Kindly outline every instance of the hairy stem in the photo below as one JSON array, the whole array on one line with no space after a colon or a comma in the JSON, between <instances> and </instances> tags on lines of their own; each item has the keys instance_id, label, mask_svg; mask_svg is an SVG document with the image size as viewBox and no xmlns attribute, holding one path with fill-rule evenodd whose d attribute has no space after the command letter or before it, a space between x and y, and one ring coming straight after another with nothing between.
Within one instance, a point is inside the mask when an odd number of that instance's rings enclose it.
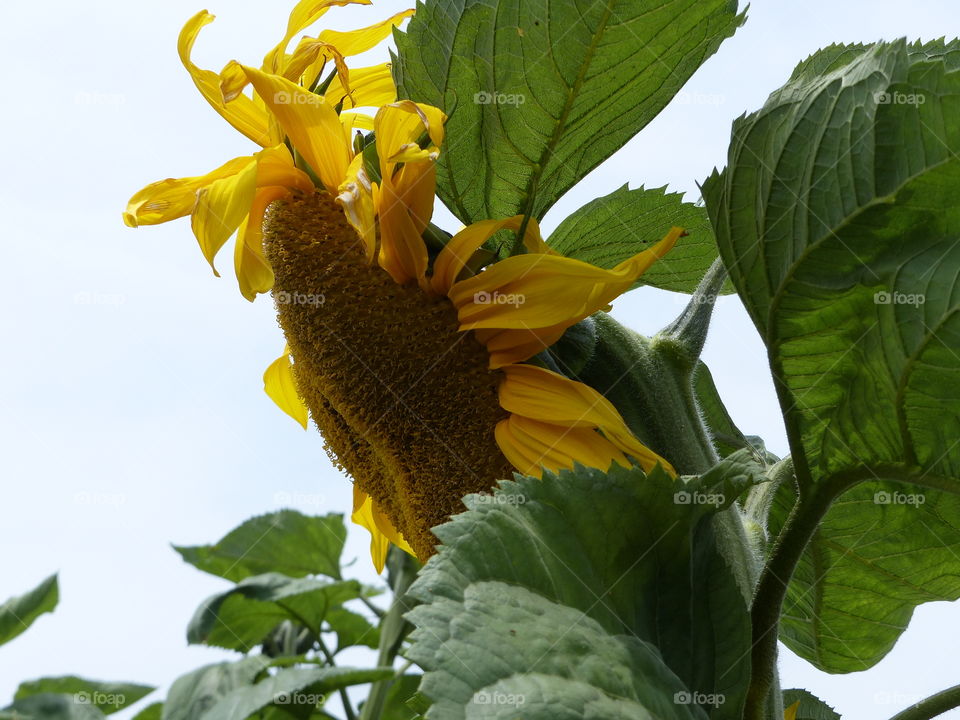
<instances>
[{"instance_id":1,"label":"hairy stem","mask_svg":"<svg viewBox=\"0 0 960 720\"><path fill-rule=\"evenodd\" d=\"M890 719L892 720L928 720L960 706L960 685L956 685L931 696L905 709Z\"/></svg>"},{"instance_id":2,"label":"hairy stem","mask_svg":"<svg viewBox=\"0 0 960 720\"><path fill-rule=\"evenodd\" d=\"M837 496L856 483L855 479L837 476L808 494L800 494L760 576L751 611L752 621L752 677L746 700L744 720L765 720L768 695L774 685L777 671L777 647L779 622L790 579L806 548L833 501Z\"/></svg>"}]
</instances>

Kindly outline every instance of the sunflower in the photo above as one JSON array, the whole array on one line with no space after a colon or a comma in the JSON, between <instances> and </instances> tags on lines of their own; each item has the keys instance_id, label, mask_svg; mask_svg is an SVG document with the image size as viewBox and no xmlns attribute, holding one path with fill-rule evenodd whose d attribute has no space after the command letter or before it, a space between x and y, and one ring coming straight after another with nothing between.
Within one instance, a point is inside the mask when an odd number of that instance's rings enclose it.
<instances>
[{"instance_id":1,"label":"sunflower","mask_svg":"<svg viewBox=\"0 0 960 720\"><path fill-rule=\"evenodd\" d=\"M313 192L316 182L335 194L353 155L349 139L352 129L370 127L370 119L354 107L378 107L397 98L388 63L357 69L348 68L344 59L369 50L386 38L394 27L412 14L410 9L373 25L350 32L321 31L316 38L304 37L291 54L285 51L294 36L317 21L332 7L350 4L370 5L372 0L301 0L291 12L283 39L267 54L259 71L231 61L220 74L198 67L190 58L200 30L215 19L207 10L197 13L184 25L178 40L178 56L204 99L232 126L263 149L251 155L239 157L202 176L164 179L147 186L132 196L122 217L129 227L158 224L188 215L202 252L216 275L215 256L233 235L237 235L234 257L235 271L241 293L248 301L271 289L274 276L262 253L262 223L267 206L295 192ZM285 135L276 119L286 103L310 101L312 127L300 129L296 138ZM249 83L256 89L251 97L242 92ZM324 75L328 64L334 68Z\"/></svg>"},{"instance_id":2,"label":"sunflower","mask_svg":"<svg viewBox=\"0 0 960 720\"><path fill-rule=\"evenodd\" d=\"M433 527L461 509L460 499L469 492L485 492L514 471L535 475L580 464L606 469L612 464L672 467L636 439L612 404L591 387L529 362L571 327L624 293L654 261L667 252L684 231L674 227L659 243L609 270L554 254L544 243L535 220L521 217L475 222L433 252L422 237L431 217L435 188L435 162L443 137L443 115L433 108L402 100L380 108L374 121L376 162L366 154L354 158L335 203L327 194L295 197L274 206L265 223L266 256L276 275L275 298L289 349L265 373L265 388L281 407L305 425L308 411L325 437L330 457L354 478L354 521L371 530L373 562L381 570L390 542L424 559L434 552ZM478 270L476 259L487 241L500 231L522 232L523 252Z\"/></svg>"},{"instance_id":3,"label":"sunflower","mask_svg":"<svg viewBox=\"0 0 960 720\"><path fill-rule=\"evenodd\" d=\"M231 61L219 74L197 68L189 59L198 31L213 18L204 11L189 21L180 36L180 56L204 97L229 123L263 148L252 156L234 159L208 175L154 183L132 197L124 217L128 225L151 224L189 215L202 251L211 266L219 249L239 230L234 262L242 294L249 299L271 290L288 346L263 376L267 394L306 428L309 415L322 432L330 458L354 479L353 520L371 531L371 555L379 572L391 543L425 560L435 551L431 528L462 509L462 496L485 492L515 471L536 476L580 464L606 469L612 464L672 467L636 439L612 404L595 389L538 365L536 356L557 341L567 329L612 302L673 245L683 230L673 227L660 242L609 270L554 254L542 240L536 220L520 216L479 222L442 241L432 227L436 162L444 137L445 115L435 107L396 99L392 82L386 87L381 71L350 72L343 58L381 40L405 13L356 32L304 38L289 55L285 49L295 35L339 1L298 3L283 39L256 68ZM517 253L489 265L484 245L501 231L517 236ZM380 106L372 120L352 110L359 106ZM374 130L353 141L355 128Z\"/></svg>"}]
</instances>

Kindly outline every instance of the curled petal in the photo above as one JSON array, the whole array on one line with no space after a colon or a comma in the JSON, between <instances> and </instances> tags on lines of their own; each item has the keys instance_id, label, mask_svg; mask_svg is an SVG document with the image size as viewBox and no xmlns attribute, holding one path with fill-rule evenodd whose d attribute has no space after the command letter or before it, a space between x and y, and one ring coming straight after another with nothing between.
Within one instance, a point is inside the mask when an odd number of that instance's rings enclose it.
<instances>
[{"instance_id":1,"label":"curled petal","mask_svg":"<svg viewBox=\"0 0 960 720\"><path fill-rule=\"evenodd\" d=\"M224 102L220 87L221 77L215 72L200 68L191 61L191 54L196 38L201 28L214 20L214 16L205 11L201 11L191 18L185 25L180 34L178 42L178 51L181 61L191 76L197 88L210 105L236 129L258 144L265 147L272 145L268 119L263 109L257 106L252 99L241 94L228 104Z\"/></svg>"},{"instance_id":2,"label":"curled petal","mask_svg":"<svg viewBox=\"0 0 960 720\"><path fill-rule=\"evenodd\" d=\"M633 456L646 471L659 463L670 472L674 472L670 464L636 439L615 407L600 393L586 385L545 369L531 365L518 364L502 368L506 379L500 384L499 394L501 406L512 414L544 423L570 428L587 428L600 430L606 439L624 454Z\"/></svg>"},{"instance_id":3,"label":"curled petal","mask_svg":"<svg viewBox=\"0 0 960 720\"><path fill-rule=\"evenodd\" d=\"M307 408L298 392L292 370L292 362L290 356L289 347L285 346L283 354L268 366L263 377L265 392L279 408L296 421L305 429L307 428L308 416Z\"/></svg>"},{"instance_id":4,"label":"curled petal","mask_svg":"<svg viewBox=\"0 0 960 720\"><path fill-rule=\"evenodd\" d=\"M402 536L394 527L387 516L377 507L373 499L354 484L354 493L353 512L350 518L353 522L366 528L371 534L371 556L378 573L383 572L390 543L416 557L412 549Z\"/></svg>"}]
</instances>

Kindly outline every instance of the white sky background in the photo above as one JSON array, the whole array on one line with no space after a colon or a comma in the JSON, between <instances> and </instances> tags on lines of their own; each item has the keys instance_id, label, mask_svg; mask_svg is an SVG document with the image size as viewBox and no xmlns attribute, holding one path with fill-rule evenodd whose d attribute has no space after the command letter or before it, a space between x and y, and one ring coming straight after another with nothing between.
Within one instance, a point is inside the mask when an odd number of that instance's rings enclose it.
<instances>
[{"instance_id":1,"label":"white sky background","mask_svg":"<svg viewBox=\"0 0 960 720\"><path fill-rule=\"evenodd\" d=\"M185 644L185 626L200 601L227 585L184 564L168 545L211 543L252 515L292 505L307 513L344 512L350 508L350 484L329 464L315 430L305 433L275 408L261 390L261 373L284 345L268 298L249 305L237 292L229 247L219 262L224 278L214 280L185 221L134 231L123 226L119 215L129 195L151 180L204 173L233 157L254 151L250 143L222 121L200 97L176 58L176 35L201 0L59 2L6 3L0 31L0 76L4 90L0 184L6 300L0 306L0 334L7 348L0 359L0 477L2 481L0 600L27 590L53 571L60 570L61 606L0 651L0 707L23 679L67 674L164 686L186 671L231 655ZM627 182L697 193L695 183L724 162L732 119L758 108L803 57L830 42L960 36L960 14L954 1L811 1L753 0L748 22L689 82L684 93L636 139L559 203L544 222L547 232L578 206ZM941 603L922 606L897 648L874 669L850 676L826 676L784 651L782 662L784 687L807 687L838 708L846 720L875 720L960 680L953 650L960 644L960 608ZM705 356L740 429L763 436L778 455L787 449L761 343L736 298L719 302ZM281 36L291 2L261 3L219 0L209 8L219 19L201 33L194 58L202 66L218 70L231 57L255 63ZM617 302L614 315L640 332L654 333L682 309L681 296L642 289ZM334 9L326 26L353 28L401 10L407 3L380 1L375 9ZM365 530L356 529L347 546L362 579L374 583Z\"/></svg>"}]
</instances>

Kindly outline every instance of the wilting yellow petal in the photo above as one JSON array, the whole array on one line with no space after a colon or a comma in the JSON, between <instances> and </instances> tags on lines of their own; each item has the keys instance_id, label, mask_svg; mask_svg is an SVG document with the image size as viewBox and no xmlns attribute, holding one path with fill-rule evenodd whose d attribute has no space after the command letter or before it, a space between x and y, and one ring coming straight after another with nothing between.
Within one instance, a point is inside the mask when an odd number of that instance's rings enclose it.
<instances>
[{"instance_id":1,"label":"wilting yellow petal","mask_svg":"<svg viewBox=\"0 0 960 720\"><path fill-rule=\"evenodd\" d=\"M569 327L604 307L625 291L658 259L669 251L684 231L674 227L661 241L610 270L606 270L578 260L547 254L532 254L510 257L493 265L478 275L459 282L451 289L449 296L458 309L462 329L491 328L535 329L561 325ZM511 296L521 299L517 303L495 302L476 302L475 298Z\"/></svg>"},{"instance_id":2,"label":"wilting yellow petal","mask_svg":"<svg viewBox=\"0 0 960 720\"><path fill-rule=\"evenodd\" d=\"M351 134L356 130L363 130L372 131L374 128L374 121L372 117L365 113L356 111L344 111L340 113L340 119L346 131Z\"/></svg>"},{"instance_id":3,"label":"wilting yellow petal","mask_svg":"<svg viewBox=\"0 0 960 720\"><path fill-rule=\"evenodd\" d=\"M482 329L474 331L478 340L484 345L489 355L489 368L494 369L525 361L550 347L560 339L566 330L562 325L536 330L500 329Z\"/></svg>"},{"instance_id":4,"label":"wilting yellow petal","mask_svg":"<svg viewBox=\"0 0 960 720\"><path fill-rule=\"evenodd\" d=\"M197 191L219 179L237 174L249 165L250 157L241 157L233 159L206 175L176 179L170 178L150 184L133 195L129 201L123 215L124 223L130 227L158 224L189 215L195 206Z\"/></svg>"},{"instance_id":5,"label":"wilting yellow petal","mask_svg":"<svg viewBox=\"0 0 960 720\"><path fill-rule=\"evenodd\" d=\"M599 429L610 442L625 453L634 456L645 470L649 470L659 462L669 472L674 472L670 464L636 439L613 404L593 388L548 370L531 365L518 364L502 368L505 378L499 389L500 404L505 410L519 416L566 427L586 427Z\"/></svg>"},{"instance_id":6,"label":"wilting yellow petal","mask_svg":"<svg viewBox=\"0 0 960 720\"><path fill-rule=\"evenodd\" d=\"M390 543L395 544L401 549L416 557L412 549L400 533L398 533L384 513L377 508L373 499L354 484L354 501L351 519L354 523L365 527L371 534L371 557L378 573L383 572Z\"/></svg>"},{"instance_id":7,"label":"wilting yellow petal","mask_svg":"<svg viewBox=\"0 0 960 720\"><path fill-rule=\"evenodd\" d=\"M248 301L253 301L257 294L269 292L274 282L274 272L263 254L262 233L263 218L267 207L276 200L289 196L290 192L286 187L271 186L257 189L247 217L241 224L235 249L235 270L241 293Z\"/></svg>"},{"instance_id":8,"label":"wilting yellow petal","mask_svg":"<svg viewBox=\"0 0 960 720\"><path fill-rule=\"evenodd\" d=\"M334 109L327 101L280 76L268 74L247 66L241 66L252 84L296 149L304 158L331 194L336 194L338 187L343 180L352 157L352 153L349 135L345 131Z\"/></svg>"},{"instance_id":9,"label":"wilting yellow petal","mask_svg":"<svg viewBox=\"0 0 960 720\"><path fill-rule=\"evenodd\" d=\"M485 220L474 223L455 234L441 251L435 261L431 285L436 293L447 294L474 253L478 249L497 232L504 229L518 230L522 221L523 215L518 215L502 220ZM535 234L539 239L539 230L535 221L528 223L527 237Z\"/></svg>"},{"instance_id":10,"label":"wilting yellow petal","mask_svg":"<svg viewBox=\"0 0 960 720\"><path fill-rule=\"evenodd\" d=\"M396 172L390 182L391 186L400 198L401 202L405 205L418 234L422 235L432 217L436 187L436 164L432 161L427 162L409 163L405 165Z\"/></svg>"},{"instance_id":11,"label":"wilting yellow petal","mask_svg":"<svg viewBox=\"0 0 960 720\"><path fill-rule=\"evenodd\" d=\"M288 148L283 144L263 150L256 154L257 162L257 187L280 186L292 189L297 189L307 193L312 193L315 189L312 181L307 174L295 166L293 159Z\"/></svg>"},{"instance_id":12,"label":"wilting yellow petal","mask_svg":"<svg viewBox=\"0 0 960 720\"><path fill-rule=\"evenodd\" d=\"M417 141L426 132L433 144L438 148L443 143L445 115L438 108L406 100L380 107L375 118L375 130L382 177L387 178L391 176L395 167L398 162L408 162L425 157L424 153L431 154L419 148Z\"/></svg>"},{"instance_id":13,"label":"wilting yellow petal","mask_svg":"<svg viewBox=\"0 0 960 720\"><path fill-rule=\"evenodd\" d=\"M368 5L372 4L372 0L301 0L295 6L291 12L284 37L264 58L263 68L264 72L273 73L282 72L287 45L295 35L311 25L322 17L330 7L354 4Z\"/></svg>"},{"instance_id":14,"label":"wilting yellow petal","mask_svg":"<svg viewBox=\"0 0 960 720\"><path fill-rule=\"evenodd\" d=\"M217 253L238 228L249 212L256 190L257 165L255 157L250 157L247 167L234 175L218 179L209 185L198 190L196 205L192 213L191 222L192 228L204 255L216 275L220 276L213 264Z\"/></svg>"},{"instance_id":15,"label":"wilting yellow petal","mask_svg":"<svg viewBox=\"0 0 960 720\"><path fill-rule=\"evenodd\" d=\"M306 429L308 420L308 411L298 392L292 370L292 363L289 352L289 347L285 346L283 354L268 366L263 377L265 391L277 406Z\"/></svg>"},{"instance_id":16,"label":"wilting yellow petal","mask_svg":"<svg viewBox=\"0 0 960 720\"><path fill-rule=\"evenodd\" d=\"M228 104L224 102L220 87L221 78L217 73L200 68L191 61L191 54L196 38L201 28L214 20L214 16L206 11L201 11L191 18L182 29L178 41L178 50L181 61L191 76L197 88L210 105L236 129L258 144L264 147L272 145L268 119L265 113L248 97L240 95Z\"/></svg>"},{"instance_id":17,"label":"wilting yellow petal","mask_svg":"<svg viewBox=\"0 0 960 720\"><path fill-rule=\"evenodd\" d=\"M339 188L338 202L342 205L346 218L356 230L364 243L367 260L373 262L377 249L376 218L374 190L363 165L363 156L358 154L351 163L344 181Z\"/></svg>"},{"instance_id":18,"label":"wilting yellow petal","mask_svg":"<svg viewBox=\"0 0 960 720\"><path fill-rule=\"evenodd\" d=\"M504 455L519 472L536 477L541 477L543 468L554 472L564 469L572 469L575 463L607 471L613 462L629 467L627 459L616 447L592 428L568 427L541 422L520 416L513 415L497 424L495 431L496 441Z\"/></svg>"},{"instance_id":19,"label":"wilting yellow petal","mask_svg":"<svg viewBox=\"0 0 960 720\"><path fill-rule=\"evenodd\" d=\"M409 9L398 13L385 20L367 27L345 32L325 29L319 35L319 39L335 46L343 56L347 57L365 52L371 49L389 36L394 26L398 26L405 19L413 16L415 10Z\"/></svg>"},{"instance_id":20,"label":"wilting yellow petal","mask_svg":"<svg viewBox=\"0 0 960 720\"><path fill-rule=\"evenodd\" d=\"M333 59L336 65L337 77L348 80L349 72L342 54L334 46L314 38L304 37L298 44L294 52L285 62L282 76L305 87L310 88L329 60Z\"/></svg>"},{"instance_id":21,"label":"wilting yellow petal","mask_svg":"<svg viewBox=\"0 0 960 720\"><path fill-rule=\"evenodd\" d=\"M396 282L401 285L414 280L426 289L427 284L426 273L428 258L426 247L421 235L406 206L391 184L385 181L380 187L379 197L380 245L378 264L391 275Z\"/></svg>"},{"instance_id":22,"label":"wilting yellow petal","mask_svg":"<svg viewBox=\"0 0 960 720\"><path fill-rule=\"evenodd\" d=\"M360 107L380 107L395 102L397 93L389 63L368 67L348 69L348 91L344 86L339 75L333 79L324 96L335 105L343 102L345 108Z\"/></svg>"}]
</instances>

